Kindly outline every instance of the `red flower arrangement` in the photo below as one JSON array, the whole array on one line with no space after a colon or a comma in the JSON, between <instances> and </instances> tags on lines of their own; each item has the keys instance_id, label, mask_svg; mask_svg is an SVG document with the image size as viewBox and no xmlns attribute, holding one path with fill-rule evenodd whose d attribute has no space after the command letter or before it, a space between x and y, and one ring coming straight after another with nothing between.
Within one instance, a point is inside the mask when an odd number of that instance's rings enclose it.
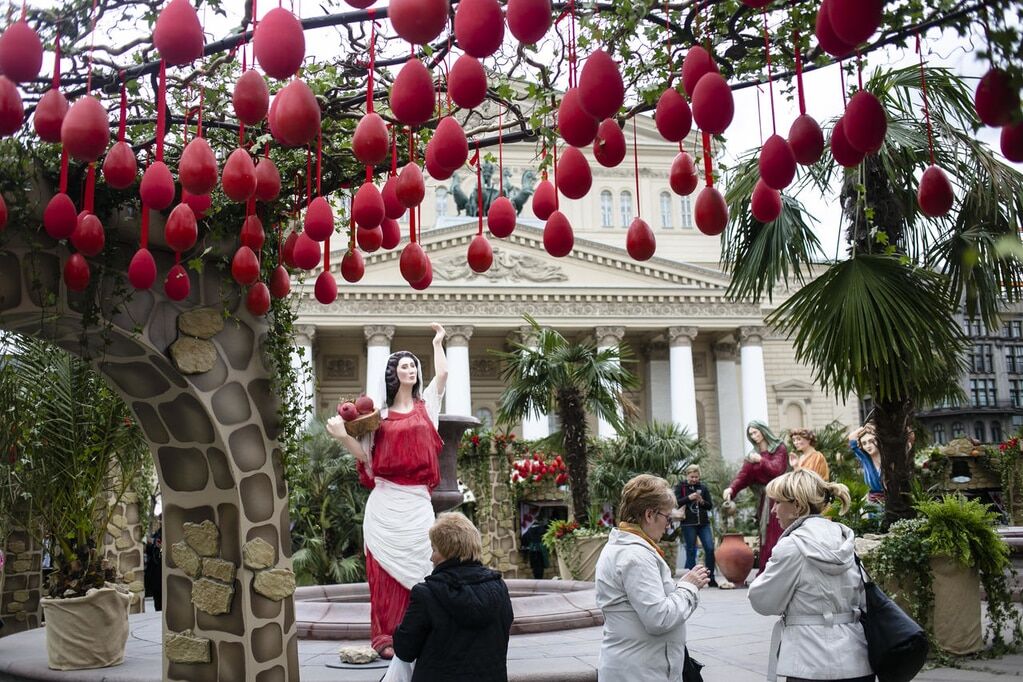
<instances>
[{"instance_id":1,"label":"red flower arrangement","mask_svg":"<svg viewBox=\"0 0 1023 682\"><path fill-rule=\"evenodd\" d=\"M539 487L548 482L553 482L554 486L562 487L568 484L567 468L560 454L551 460L547 459L544 453L536 451L525 458L513 462L510 483L520 497L531 488Z\"/></svg>"}]
</instances>

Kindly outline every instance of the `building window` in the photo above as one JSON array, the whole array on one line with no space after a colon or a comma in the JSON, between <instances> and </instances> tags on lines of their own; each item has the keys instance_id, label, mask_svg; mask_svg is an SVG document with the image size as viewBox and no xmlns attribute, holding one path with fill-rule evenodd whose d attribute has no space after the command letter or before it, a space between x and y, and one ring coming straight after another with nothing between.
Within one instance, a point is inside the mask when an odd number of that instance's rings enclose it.
<instances>
[{"instance_id":1,"label":"building window","mask_svg":"<svg viewBox=\"0 0 1023 682\"><path fill-rule=\"evenodd\" d=\"M1011 379L1009 382L1009 390L1011 406L1015 408L1019 408L1023 407L1023 380L1017 379Z\"/></svg>"},{"instance_id":2,"label":"building window","mask_svg":"<svg viewBox=\"0 0 1023 682\"><path fill-rule=\"evenodd\" d=\"M964 436L965 434L962 422L953 422L951 429L951 433L953 438L959 438Z\"/></svg>"},{"instance_id":3,"label":"building window","mask_svg":"<svg viewBox=\"0 0 1023 682\"><path fill-rule=\"evenodd\" d=\"M1005 347L1007 371L1014 374L1023 374L1023 346L1015 345L1010 345Z\"/></svg>"},{"instance_id":4,"label":"building window","mask_svg":"<svg viewBox=\"0 0 1023 682\"><path fill-rule=\"evenodd\" d=\"M627 228L630 224L634 216L632 198L630 191L623 191L620 195L620 203L621 225Z\"/></svg>"},{"instance_id":5,"label":"building window","mask_svg":"<svg viewBox=\"0 0 1023 682\"><path fill-rule=\"evenodd\" d=\"M986 330L980 320L968 320L970 319L964 321L963 327L966 334L972 337L979 337L987 335Z\"/></svg>"},{"instance_id":6,"label":"building window","mask_svg":"<svg viewBox=\"0 0 1023 682\"><path fill-rule=\"evenodd\" d=\"M493 414L490 409L484 407L476 410L475 414L476 418L481 422L480 429L489 429L493 427L494 423Z\"/></svg>"},{"instance_id":7,"label":"building window","mask_svg":"<svg viewBox=\"0 0 1023 682\"><path fill-rule=\"evenodd\" d=\"M936 444L945 444L946 440L945 428L943 424L936 424L933 428L933 439Z\"/></svg>"},{"instance_id":8,"label":"building window","mask_svg":"<svg viewBox=\"0 0 1023 682\"><path fill-rule=\"evenodd\" d=\"M993 363L992 348L991 344L974 344L970 357L971 372L976 373L993 373Z\"/></svg>"},{"instance_id":9,"label":"building window","mask_svg":"<svg viewBox=\"0 0 1023 682\"><path fill-rule=\"evenodd\" d=\"M448 202L447 200L448 196L448 192L446 187L441 186L436 188L435 193L435 199L436 215L439 217L447 216Z\"/></svg>"},{"instance_id":10,"label":"building window","mask_svg":"<svg viewBox=\"0 0 1023 682\"><path fill-rule=\"evenodd\" d=\"M600 198L601 220L601 226L607 228L613 227L613 201L612 192L605 190L601 192Z\"/></svg>"},{"instance_id":11,"label":"building window","mask_svg":"<svg viewBox=\"0 0 1023 682\"><path fill-rule=\"evenodd\" d=\"M991 441L993 443L997 443L1001 442L1003 438L1001 425L999 421L992 421L990 425Z\"/></svg>"},{"instance_id":12,"label":"building window","mask_svg":"<svg viewBox=\"0 0 1023 682\"><path fill-rule=\"evenodd\" d=\"M693 227L692 204L689 196L683 196L680 200L680 227L687 229L692 229Z\"/></svg>"},{"instance_id":13,"label":"building window","mask_svg":"<svg viewBox=\"0 0 1023 682\"><path fill-rule=\"evenodd\" d=\"M341 219L346 222L348 221L350 216L352 199L350 194L346 191L340 194Z\"/></svg>"},{"instance_id":14,"label":"building window","mask_svg":"<svg viewBox=\"0 0 1023 682\"><path fill-rule=\"evenodd\" d=\"M971 404L976 407L993 407L997 404L996 384L994 379L971 379L970 384Z\"/></svg>"},{"instance_id":15,"label":"building window","mask_svg":"<svg viewBox=\"0 0 1023 682\"><path fill-rule=\"evenodd\" d=\"M983 421L978 421L974 423L974 437L977 441L982 442L986 442L986 436L985 425Z\"/></svg>"},{"instance_id":16,"label":"building window","mask_svg":"<svg viewBox=\"0 0 1023 682\"><path fill-rule=\"evenodd\" d=\"M660 202L661 224L662 228L667 229L671 229L674 227L673 223L671 195L667 192L662 192L660 195Z\"/></svg>"},{"instance_id":17,"label":"building window","mask_svg":"<svg viewBox=\"0 0 1023 682\"><path fill-rule=\"evenodd\" d=\"M1011 331L1010 336L1014 338L1019 338L1023 337L1023 321L1016 320L1018 321L1012 321L1009 323Z\"/></svg>"}]
</instances>

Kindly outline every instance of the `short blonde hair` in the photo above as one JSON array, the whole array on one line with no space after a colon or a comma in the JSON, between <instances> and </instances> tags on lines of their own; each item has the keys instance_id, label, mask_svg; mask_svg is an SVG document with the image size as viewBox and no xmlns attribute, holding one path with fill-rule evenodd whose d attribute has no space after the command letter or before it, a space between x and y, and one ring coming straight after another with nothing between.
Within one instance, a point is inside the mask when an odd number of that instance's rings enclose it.
<instances>
[{"instance_id":1,"label":"short blonde hair","mask_svg":"<svg viewBox=\"0 0 1023 682\"><path fill-rule=\"evenodd\" d=\"M457 512L447 512L439 515L429 531L429 537L434 549L446 560L455 559L462 561L480 561L482 553L482 544L480 532L467 517Z\"/></svg>"},{"instance_id":2,"label":"short blonde hair","mask_svg":"<svg viewBox=\"0 0 1023 682\"><path fill-rule=\"evenodd\" d=\"M846 513L850 504L850 496L848 488L844 484L826 482L814 471L807 469L800 469L782 475L770 481L766 487L766 493L771 500L788 502L794 504L799 515L820 514L835 498L841 502L841 513Z\"/></svg>"},{"instance_id":3,"label":"short blonde hair","mask_svg":"<svg viewBox=\"0 0 1023 682\"><path fill-rule=\"evenodd\" d=\"M694 472L700 474L701 472L700 468L698 464L691 464L685 468L685 474L689 474Z\"/></svg>"},{"instance_id":4,"label":"short blonde hair","mask_svg":"<svg viewBox=\"0 0 1023 682\"><path fill-rule=\"evenodd\" d=\"M633 523L641 523L646 511L650 509L659 510L662 506L669 505L674 507L676 502L675 497L668 483L665 479L648 474L641 474L629 480L625 485L623 489L619 507L619 516L622 521Z\"/></svg>"}]
</instances>

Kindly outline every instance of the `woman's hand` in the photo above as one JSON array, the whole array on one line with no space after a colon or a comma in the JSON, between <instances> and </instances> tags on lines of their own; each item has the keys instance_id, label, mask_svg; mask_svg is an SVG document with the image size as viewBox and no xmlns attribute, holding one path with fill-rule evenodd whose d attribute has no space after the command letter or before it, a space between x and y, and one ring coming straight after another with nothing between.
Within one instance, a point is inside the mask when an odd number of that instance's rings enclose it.
<instances>
[{"instance_id":1,"label":"woman's hand","mask_svg":"<svg viewBox=\"0 0 1023 682\"><path fill-rule=\"evenodd\" d=\"M752 453L746 456L747 461L754 464L759 464L762 460L762 456L758 453Z\"/></svg>"},{"instance_id":2,"label":"woman's hand","mask_svg":"<svg viewBox=\"0 0 1023 682\"><path fill-rule=\"evenodd\" d=\"M707 568L702 565L698 565L686 573L679 581L679 583L689 583L700 589L706 586L709 582L710 577Z\"/></svg>"},{"instance_id":3,"label":"woman's hand","mask_svg":"<svg viewBox=\"0 0 1023 682\"><path fill-rule=\"evenodd\" d=\"M732 488L724 488L723 495L723 500L726 502L731 501L733 494Z\"/></svg>"},{"instance_id":4,"label":"woman's hand","mask_svg":"<svg viewBox=\"0 0 1023 682\"><path fill-rule=\"evenodd\" d=\"M446 333L442 325L435 322L431 324L431 328L435 331L435 335L433 339L433 344L436 345L442 343L446 335Z\"/></svg>"},{"instance_id":5,"label":"woman's hand","mask_svg":"<svg viewBox=\"0 0 1023 682\"><path fill-rule=\"evenodd\" d=\"M325 427L326 432L337 440L342 441L349 436L344 424L344 420L339 416L334 416L327 420Z\"/></svg>"}]
</instances>

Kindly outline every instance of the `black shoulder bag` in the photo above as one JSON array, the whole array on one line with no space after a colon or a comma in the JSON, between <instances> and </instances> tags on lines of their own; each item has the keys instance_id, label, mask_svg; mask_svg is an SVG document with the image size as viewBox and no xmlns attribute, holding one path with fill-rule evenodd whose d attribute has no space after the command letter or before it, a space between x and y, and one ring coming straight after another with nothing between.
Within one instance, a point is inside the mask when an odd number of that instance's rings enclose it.
<instances>
[{"instance_id":1,"label":"black shoulder bag","mask_svg":"<svg viewBox=\"0 0 1023 682\"><path fill-rule=\"evenodd\" d=\"M687 646L684 651L685 652L682 676L683 682L703 682L701 670L704 666L689 655Z\"/></svg>"},{"instance_id":2,"label":"black shoulder bag","mask_svg":"<svg viewBox=\"0 0 1023 682\"><path fill-rule=\"evenodd\" d=\"M928 637L923 628L911 618L869 578L857 555L855 561L860 571L866 597L866 609L860 618L866 638L869 662L879 682L908 682L914 678L924 665L929 651Z\"/></svg>"}]
</instances>

